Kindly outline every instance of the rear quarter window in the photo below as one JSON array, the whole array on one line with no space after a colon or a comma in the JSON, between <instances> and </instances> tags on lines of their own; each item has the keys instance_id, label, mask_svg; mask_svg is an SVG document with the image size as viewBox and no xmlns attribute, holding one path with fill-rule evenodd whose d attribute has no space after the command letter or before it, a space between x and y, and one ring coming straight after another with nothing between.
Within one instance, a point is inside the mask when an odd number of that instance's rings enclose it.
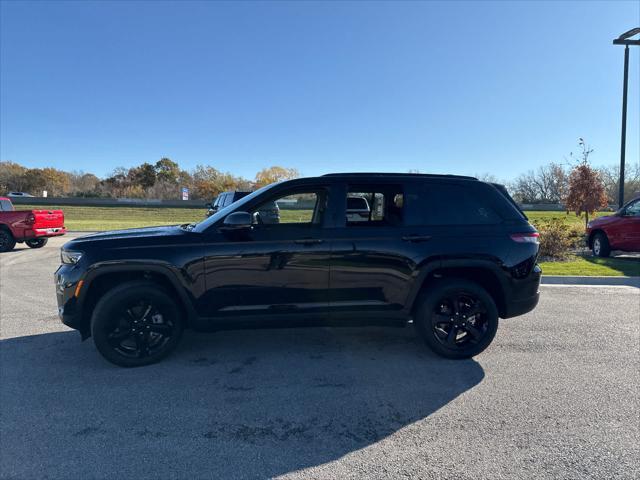
<instances>
[{"instance_id":1,"label":"rear quarter window","mask_svg":"<svg viewBox=\"0 0 640 480\"><path fill-rule=\"evenodd\" d=\"M407 225L491 225L501 223L504 219L500 212L500 205L496 203L497 199L483 184L429 183L416 183L408 187L406 195Z\"/></svg>"}]
</instances>

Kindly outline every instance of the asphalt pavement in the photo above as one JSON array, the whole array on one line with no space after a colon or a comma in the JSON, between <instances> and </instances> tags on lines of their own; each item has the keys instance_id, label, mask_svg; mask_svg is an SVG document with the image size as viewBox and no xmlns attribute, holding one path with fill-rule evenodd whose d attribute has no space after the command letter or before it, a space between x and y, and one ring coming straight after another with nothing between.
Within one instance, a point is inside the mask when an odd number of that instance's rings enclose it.
<instances>
[{"instance_id":1,"label":"asphalt pavement","mask_svg":"<svg viewBox=\"0 0 640 480\"><path fill-rule=\"evenodd\" d=\"M502 321L496 338L488 350L473 360L453 361L436 357L417 339L411 328L326 328L187 333L178 351L160 364L137 369L120 369L101 359L90 340L81 343L77 333L64 327L57 319L53 280L61 245L69 236L35 251L20 245L13 252L0 254L0 478L33 479L151 478L158 479L312 478L317 479L407 478L420 479L640 478L640 289L629 287L601 287L543 286L539 308L523 317Z\"/></svg>"}]
</instances>

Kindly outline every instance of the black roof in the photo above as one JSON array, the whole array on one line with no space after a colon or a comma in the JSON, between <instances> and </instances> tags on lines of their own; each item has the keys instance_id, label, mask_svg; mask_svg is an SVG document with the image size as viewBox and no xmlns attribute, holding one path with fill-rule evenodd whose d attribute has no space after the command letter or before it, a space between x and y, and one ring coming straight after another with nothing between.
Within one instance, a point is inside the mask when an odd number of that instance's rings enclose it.
<instances>
[{"instance_id":1,"label":"black roof","mask_svg":"<svg viewBox=\"0 0 640 480\"><path fill-rule=\"evenodd\" d=\"M405 177L428 178L448 178L453 179L476 180L478 179L475 177L458 175L444 174L433 174L411 173L394 173L372 172L350 172L346 173L332 173L323 175L323 177Z\"/></svg>"}]
</instances>

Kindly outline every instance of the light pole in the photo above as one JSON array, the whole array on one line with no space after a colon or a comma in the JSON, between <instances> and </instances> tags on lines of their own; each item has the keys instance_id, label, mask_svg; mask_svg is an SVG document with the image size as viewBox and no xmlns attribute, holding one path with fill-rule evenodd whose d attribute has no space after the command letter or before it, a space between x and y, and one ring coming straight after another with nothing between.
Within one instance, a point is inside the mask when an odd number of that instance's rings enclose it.
<instances>
[{"instance_id":1,"label":"light pole","mask_svg":"<svg viewBox=\"0 0 640 480\"><path fill-rule=\"evenodd\" d=\"M624 201L624 178L625 162L626 140L627 99L628 83L629 45L640 45L640 40L633 40L629 38L640 34L640 28L634 28L622 34L616 39L612 40L614 45L625 45L624 60L623 100L622 111L621 151L620 158L619 189L619 208L622 208Z\"/></svg>"}]
</instances>

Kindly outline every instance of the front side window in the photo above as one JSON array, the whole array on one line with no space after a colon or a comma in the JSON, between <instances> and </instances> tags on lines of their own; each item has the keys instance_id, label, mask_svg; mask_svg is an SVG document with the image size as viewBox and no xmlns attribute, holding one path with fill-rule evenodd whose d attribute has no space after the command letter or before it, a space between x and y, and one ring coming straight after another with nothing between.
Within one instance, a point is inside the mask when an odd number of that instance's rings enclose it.
<instances>
[{"instance_id":1,"label":"front side window","mask_svg":"<svg viewBox=\"0 0 640 480\"><path fill-rule=\"evenodd\" d=\"M637 200L629 205L625 210L625 216L640 216L640 200Z\"/></svg>"},{"instance_id":2,"label":"front side window","mask_svg":"<svg viewBox=\"0 0 640 480\"><path fill-rule=\"evenodd\" d=\"M10 201L6 200L0 200L0 211L12 211L13 209L12 203Z\"/></svg>"},{"instance_id":3,"label":"front side window","mask_svg":"<svg viewBox=\"0 0 640 480\"><path fill-rule=\"evenodd\" d=\"M360 186L354 185L349 187L346 200L346 225L351 227L364 226L378 226L401 225L403 217L403 195L401 187L388 185L372 185Z\"/></svg>"},{"instance_id":4,"label":"front side window","mask_svg":"<svg viewBox=\"0 0 640 480\"><path fill-rule=\"evenodd\" d=\"M293 224L303 224L312 225L321 223L325 202L326 195L322 192L299 192L286 194L269 200L262 203L251 211L253 222L256 225Z\"/></svg>"}]
</instances>

